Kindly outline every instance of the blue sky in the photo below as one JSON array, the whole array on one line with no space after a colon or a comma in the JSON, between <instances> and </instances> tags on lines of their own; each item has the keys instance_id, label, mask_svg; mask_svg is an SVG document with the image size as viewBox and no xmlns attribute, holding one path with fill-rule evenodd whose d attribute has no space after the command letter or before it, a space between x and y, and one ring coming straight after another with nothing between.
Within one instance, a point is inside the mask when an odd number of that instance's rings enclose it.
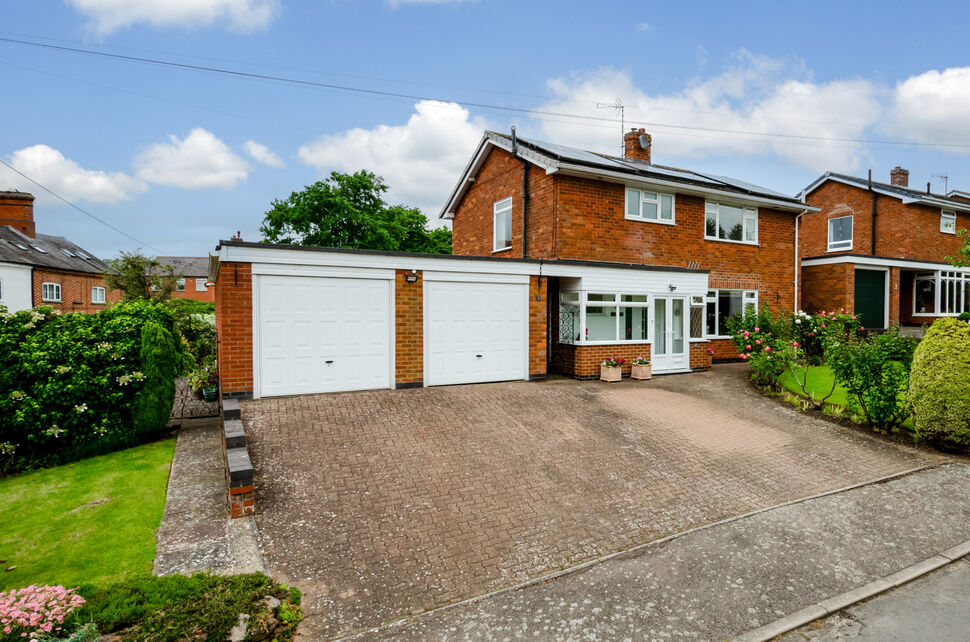
<instances>
[{"instance_id":1,"label":"blue sky","mask_svg":"<svg viewBox=\"0 0 970 642\"><path fill-rule=\"evenodd\" d=\"M615 114L596 105L622 99L628 124L640 124L654 135L653 161L725 174L794 194L826 169L864 175L869 167L881 181L897 163L911 170L910 184L944 189L936 174L949 174L949 189L970 189L970 49L964 45L970 10L960 3L719 3L686 5L652 2L530 2L215 0L52 0L6 4L1 37L103 52L412 95L432 100L394 98L185 70L0 42L5 97L0 103L0 158L82 207L142 241L137 243L83 216L1 167L0 189L18 188L38 195L35 212L40 232L64 235L102 257L141 247L147 253L203 255L238 229L252 241L269 204L329 173L367 168L385 177L391 201L419 206L433 221L485 128L506 130L515 123L520 134L609 153L619 150L620 123L536 115L535 111L609 119ZM457 104L462 102L516 108L519 112Z\"/></svg>"}]
</instances>

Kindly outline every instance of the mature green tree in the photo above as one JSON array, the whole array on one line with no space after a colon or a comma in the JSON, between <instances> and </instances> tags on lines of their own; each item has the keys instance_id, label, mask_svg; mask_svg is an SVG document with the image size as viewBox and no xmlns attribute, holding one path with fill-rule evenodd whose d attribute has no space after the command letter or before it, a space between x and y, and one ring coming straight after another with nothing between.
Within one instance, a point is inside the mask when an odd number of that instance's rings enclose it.
<instances>
[{"instance_id":1,"label":"mature green tree","mask_svg":"<svg viewBox=\"0 0 970 642\"><path fill-rule=\"evenodd\" d=\"M340 248L349 248L451 254L451 231L447 229L429 230L427 217L417 209L401 205L388 205L383 198L388 188L383 179L364 169L353 174L334 172L326 179L307 186L302 192L294 192L285 200L274 200L260 228L264 242Z\"/></svg>"},{"instance_id":2,"label":"mature green tree","mask_svg":"<svg viewBox=\"0 0 970 642\"><path fill-rule=\"evenodd\" d=\"M176 286L176 282L180 275L176 274L172 266L160 264L157 260L148 257L137 252L121 252L119 257L105 261L114 270L103 275L108 288L122 291L122 296L124 301L141 300L167 300Z\"/></svg>"}]
</instances>

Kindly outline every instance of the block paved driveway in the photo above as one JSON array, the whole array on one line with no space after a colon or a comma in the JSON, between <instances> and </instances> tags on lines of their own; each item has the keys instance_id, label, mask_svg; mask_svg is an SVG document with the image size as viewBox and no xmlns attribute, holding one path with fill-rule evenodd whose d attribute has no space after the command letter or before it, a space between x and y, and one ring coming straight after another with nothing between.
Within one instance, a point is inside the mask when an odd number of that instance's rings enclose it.
<instances>
[{"instance_id":1,"label":"block paved driveway","mask_svg":"<svg viewBox=\"0 0 970 642\"><path fill-rule=\"evenodd\" d=\"M884 442L852 430L800 415L773 400L762 398L746 385L744 365L726 365L708 372L607 385L562 379L541 383L522 382L265 399L242 405L259 485L259 531L272 574L305 590L302 639L315 640L344 635L507 586L720 519L937 462L936 455Z\"/></svg>"}]
</instances>

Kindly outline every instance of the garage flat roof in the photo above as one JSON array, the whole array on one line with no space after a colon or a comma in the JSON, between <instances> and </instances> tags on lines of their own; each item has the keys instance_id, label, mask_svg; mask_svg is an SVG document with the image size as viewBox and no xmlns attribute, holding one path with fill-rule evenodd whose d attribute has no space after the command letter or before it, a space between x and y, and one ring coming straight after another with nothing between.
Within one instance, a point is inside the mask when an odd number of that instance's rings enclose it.
<instances>
[{"instance_id":1,"label":"garage flat roof","mask_svg":"<svg viewBox=\"0 0 970 642\"><path fill-rule=\"evenodd\" d=\"M427 260L458 261L489 261L498 264L541 265L553 265L587 267L596 267L650 271L675 272L707 274L709 270L673 266L651 265L617 262L566 259L537 259L505 258L492 256L452 255L358 249L334 248L229 240L220 240L215 249L217 252L225 248L235 247L262 250L281 250L344 255L354 255L380 257L396 257Z\"/></svg>"}]
</instances>

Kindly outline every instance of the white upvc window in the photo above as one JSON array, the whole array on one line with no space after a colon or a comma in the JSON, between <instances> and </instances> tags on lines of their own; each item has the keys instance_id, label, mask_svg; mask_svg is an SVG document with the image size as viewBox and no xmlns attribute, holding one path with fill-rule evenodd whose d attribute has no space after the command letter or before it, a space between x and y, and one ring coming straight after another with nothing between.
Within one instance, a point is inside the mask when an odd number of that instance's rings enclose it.
<instances>
[{"instance_id":1,"label":"white upvc window","mask_svg":"<svg viewBox=\"0 0 970 642\"><path fill-rule=\"evenodd\" d=\"M695 295L690 297L690 317L689 336L690 340L705 339L705 324L704 319L705 315L706 297L698 295Z\"/></svg>"},{"instance_id":2,"label":"white upvc window","mask_svg":"<svg viewBox=\"0 0 970 642\"><path fill-rule=\"evenodd\" d=\"M758 244L758 209L734 204L711 201L705 201L705 239L751 244Z\"/></svg>"},{"instance_id":3,"label":"white upvc window","mask_svg":"<svg viewBox=\"0 0 970 642\"><path fill-rule=\"evenodd\" d=\"M106 291L105 287L97 286L93 286L91 289L91 300L92 304L106 304Z\"/></svg>"},{"instance_id":4,"label":"white upvc window","mask_svg":"<svg viewBox=\"0 0 970 642\"><path fill-rule=\"evenodd\" d=\"M207 291L206 283L208 279L204 278L196 278L195 280L196 292L203 292Z\"/></svg>"},{"instance_id":5,"label":"white upvc window","mask_svg":"<svg viewBox=\"0 0 970 642\"><path fill-rule=\"evenodd\" d=\"M915 274L913 293L913 316L957 316L963 312L970 312L970 272L964 271L949 270L947 271L924 272Z\"/></svg>"},{"instance_id":6,"label":"white upvc window","mask_svg":"<svg viewBox=\"0 0 970 642\"><path fill-rule=\"evenodd\" d=\"M630 188L626 188L625 219L671 224L675 224L675 204L674 195Z\"/></svg>"},{"instance_id":7,"label":"white upvc window","mask_svg":"<svg viewBox=\"0 0 970 642\"><path fill-rule=\"evenodd\" d=\"M956 234L956 212L944 210L941 212L940 227L940 232L951 234Z\"/></svg>"},{"instance_id":8,"label":"white upvc window","mask_svg":"<svg viewBox=\"0 0 970 642\"><path fill-rule=\"evenodd\" d=\"M512 196L493 203L493 251L497 252L510 249L512 244Z\"/></svg>"},{"instance_id":9,"label":"white upvc window","mask_svg":"<svg viewBox=\"0 0 970 642\"><path fill-rule=\"evenodd\" d=\"M738 314L742 314L746 311L756 312L758 303L758 290L710 290L707 297L706 308L706 323L705 328L707 336L711 338L731 338L727 327L727 321Z\"/></svg>"},{"instance_id":10,"label":"white upvc window","mask_svg":"<svg viewBox=\"0 0 970 642\"><path fill-rule=\"evenodd\" d=\"M649 295L643 294L580 292L562 292L560 299L561 306L560 323L560 343L603 344L630 343L649 343ZM570 331L562 326L567 319L574 329Z\"/></svg>"},{"instance_id":11,"label":"white upvc window","mask_svg":"<svg viewBox=\"0 0 970 642\"><path fill-rule=\"evenodd\" d=\"M42 284L42 301L49 302L61 302L61 284L50 282L46 282Z\"/></svg>"},{"instance_id":12,"label":"white upvc window","mask_svg":"<svg viewBox=\"0 0 970 642\"><path fill-rule=\"evenodd\" d=\"M844 251L853 249L853 216L849 215L828 219L828 242L827 247L828 251Z\"/></svg>"},{"instance_id":13,"label":"white upvc window","mask_svg":"<svg viewBox=\"0 0 970 642\"><path fill-rule=\"evenodd\" d=\"M185 278L179 278L176 282L176 291L185 291L185 285L186 283Z\"/></svg>"}]
</instances>

